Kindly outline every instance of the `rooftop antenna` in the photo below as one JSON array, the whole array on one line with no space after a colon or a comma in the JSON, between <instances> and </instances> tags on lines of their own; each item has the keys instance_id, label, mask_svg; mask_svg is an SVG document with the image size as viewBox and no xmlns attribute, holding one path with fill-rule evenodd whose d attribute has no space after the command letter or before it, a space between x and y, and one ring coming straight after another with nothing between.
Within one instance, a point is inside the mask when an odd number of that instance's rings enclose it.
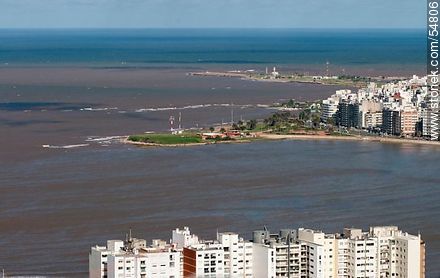
<instances>
[{"instance_id":1,"label":"rooftop antenna","mask_svg":"<svg viewBox=\"0 0 440 278\"><path fill-rule=\"evenodd\" d=\"M173 130L174 120L175 120L174 116L170 116L169 120L170 128L171 132Z\"/></svg>"},{"instance_id":2,"label":"rooftop antenna","mask_svg":"<svg viewBox=\"0 0 440 278\"><path fill-rule=\"evenodd\" d=\"M126 239L124 243L124 250L128 252L133 252L134 248L133 244L132 231L133 230L129 229L129 233L126 233Z\"/></svg>"}]
</instances>

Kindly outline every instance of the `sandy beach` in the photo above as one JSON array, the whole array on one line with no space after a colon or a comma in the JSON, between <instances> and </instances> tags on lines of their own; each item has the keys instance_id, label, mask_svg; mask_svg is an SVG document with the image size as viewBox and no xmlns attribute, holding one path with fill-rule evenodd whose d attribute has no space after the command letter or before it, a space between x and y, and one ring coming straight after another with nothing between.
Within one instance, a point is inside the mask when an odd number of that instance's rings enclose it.
<instances>
[{"instance_id":1,"label":"sandy beach","mask_svg":"<svg viewBox=\"0 0 440 278\"><path fill-rule=\"evenodd\" d=\"M257 136L264 139L275 140L327 140L350 141L377 142L384 143L412 144L421 145L427 145L436 146L440 147L440 142L431 141L423 140L401 139L396 138L376 137L349 136L341 136L319 135L283 135L263 133L258 133Z\"/></svg>"}]
</instances>

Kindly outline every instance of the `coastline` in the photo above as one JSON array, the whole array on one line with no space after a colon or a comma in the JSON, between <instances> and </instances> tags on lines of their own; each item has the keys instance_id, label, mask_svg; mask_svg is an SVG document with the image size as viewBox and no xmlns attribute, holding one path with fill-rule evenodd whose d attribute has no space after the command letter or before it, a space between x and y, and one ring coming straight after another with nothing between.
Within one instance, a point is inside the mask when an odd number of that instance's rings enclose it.
<instances>
[{"instance_id":1,"label":"coastline","mask_svg":"<svg viewBox=\"0 0 440 278\"><path fill-rule=\"evenodd\" d=\"M353 136L342 136L320 135L283 135L262 133L257 135L259 138L271 140L326 140L349 141L376 142L381 143L392 143L403 144L426 145L435 146L440 147L440 142L421 140L404 139L379 137L375 138L371 137Z\"/></svg>"},{"instance_id":2,"label":"coastline","mask_svg":"<svg viewBox=\"0 0 440 278\"><path fill-rule=\"evenodd\" d=\"M224 71L200 71L196 72L190 72L186 74L190 76L205 77L215 77L234 78L238 78L242 80L251 81L261 82L278 83L288 83L309 84L313 84L325 86L349 86L353 87L360 88L367 86L368 82L364 80L359 80L355 81L348 79L331 78L327 79L323 78L319 79L314 79L313 76L295 76L297 77L289 76L282 76L279 78L265 78L260 75L248 72ZM372 82L381 82L404 79L408 77L402 76L371 76L369 75L364 77L367 78Z\"/></svg>"},{"instance_id":3,"label":"coastline","mask_svg":"<svg viewBox=\"0 0 440 278\"><path fill-rule=\"evenodd\" d=\"M154 143L138 142L127 139L130 137L128 135L126 138L119 140L122 142L120 143L129 144L140 146L153 147L179 147L196 146L205 145L209 144L209 142L197 143L177 144L162 144Z\"/></svg>"},{"instance_id":4,"label":"coastline","mask_svg":"<svg viewBox=\"0 0 440 278\"><path fill-rule=\"evenodd\" d=\"M126 137L120 140L121 143L126 144L130 144L139 146L150 147L183 147L200 146L204 145L223 144L228 144L245 143L249 143L253 141L251 140L245 140L247 139L241 140L221 141L214 141L210 142L208 141L200 143L175 144L165 144L153 143L139 142L128 140L129 136Z\"/></svg>"},{"instance_id":5,"label":"coastline","mask_svg":"<svg viewBox=\"0 0 440 278\"><path fill-rule=\"evenodd\" d=\"M121 143L147 147L186 147L219 144L251 143L255 141L260 141L264 140L268 141L287 140L297 140L314 141L318 140L335 141L350 141L365 142L389 144L401 144L424 145L440 147L440 142L421 140L377 137L378 138L357 136L343 136L321 135L285 135L265 133L255 133L256 136L254 140L237 140L225 141L205 142L199 143L177 144L163 144L153 143L137 142L128 140L128 137L121 139Z\"/></svg>"}]
</instances>

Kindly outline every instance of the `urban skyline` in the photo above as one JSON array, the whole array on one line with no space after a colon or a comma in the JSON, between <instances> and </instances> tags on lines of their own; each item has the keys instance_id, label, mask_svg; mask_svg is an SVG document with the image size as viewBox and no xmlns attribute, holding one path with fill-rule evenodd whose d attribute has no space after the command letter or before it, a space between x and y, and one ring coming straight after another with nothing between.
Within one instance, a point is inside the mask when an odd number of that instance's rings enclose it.
<instances>
[{"instance_id":1,"label":"urban skyline","mask_svg":"<svg viewBox=\"0 0 440 278\"><path fill-rule=\"evenodd\" d=\"M153 239L150 246L145 239L132 238L131 230L124 240L107 240L107 246L92 246L89 255L89 278L98 278L131 277L135 278L182 277L225 278L244 277L267 278L283 277L302 278L373 278L384 277L425 278L425 244L420 235L412 235L402 231L395 226L373 226L366 232L356 228L345 228L343 233L325 233L319 230L301 228L295 229L283 229L276 233L272 233L266 228L254 231L251 240L246 240L236 233L230 232L217 232L215 240L203 240L191 233L189 227L173 229L170 241Z\"/></svg>"}]
</instances>

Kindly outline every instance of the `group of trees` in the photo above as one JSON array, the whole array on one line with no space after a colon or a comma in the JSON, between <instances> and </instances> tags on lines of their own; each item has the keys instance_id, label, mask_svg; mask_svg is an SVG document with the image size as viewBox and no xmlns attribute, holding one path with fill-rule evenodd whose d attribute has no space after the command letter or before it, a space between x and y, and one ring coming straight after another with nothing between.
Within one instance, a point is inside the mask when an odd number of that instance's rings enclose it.
<instances>
[{"instance_id":1,"label":"group of trees","mask_svg":"<svg viewBox=\"0 0 440 278\"><path fill-rule=\"evenodd\" d=\"M303 110L299 113L283 112L279 112L275 113L263 121L266 128L276 131L285 131L302 129L313 128L319 128L320 126L321 120L319 111L315 111L308 108Z\"/></svg>"},{"instance_id":2,"label":"group of trees","mask_svg":"<svg viewBox=\"0 0 440 278\"><path fill-rule=\"evenodd\" d=\"M259 125L258 129L265 130L271 130L277 132L288 132L292 130L297 130L315 128L320 128L321 120L320 116L320 112L314 108L313 109L308 106L299 112L283 111L277 112L264 119L263 121L259 123L255 119L247 121L239 121L232 124L231 128L232 130L249 131L257 129ZM285 105L292 107L297 105L298 103L293 100L289 100ZM222 133L226 132L225 128L221 128L220 131ZM209 130L214 131L213 126Z\"/></svg>"},{"instance_id":3,"label":"group of trees","mask_svg":"<svg viewBox=\"0 0 440 278\"><path fill-rule=\"evenodd\" d=\"M307 102L300 102L293 99L288 100L288 101L281 104L282 107L291 108L307 108L310 104Z\"/></svg>"},{"instance_id":4,"label":"group of trees","mask_svg":"<svg viewBox=\"0 0 440 278\"><path fill-rule=\"evenodd\" d=\"M247 122L241 121L241 120L236 123L233 123L232 128L234 130L239 130L243 131L248 130L254 130L257 126L257 120L253 119L254 120L245 121Z\"/></svg>"},{"instance_id":5,"label":"group of trees","mask_svg":"<svg viewBox=\"0 0 440 278\"><path fill-rule=\"evenodd\" d=\"M231 127L231 131L232 130L249 131L254 130L257 128L257 120L253 119L252 120L246 121L241 121L241 120L236 123L233 123ZM226 129L222 127L223 128L220 128L219 132L223 133L226 132ZM215 130L215 127L211 127L208 129L212 132L216 131Z\"/></svg>"}]
</instances>

